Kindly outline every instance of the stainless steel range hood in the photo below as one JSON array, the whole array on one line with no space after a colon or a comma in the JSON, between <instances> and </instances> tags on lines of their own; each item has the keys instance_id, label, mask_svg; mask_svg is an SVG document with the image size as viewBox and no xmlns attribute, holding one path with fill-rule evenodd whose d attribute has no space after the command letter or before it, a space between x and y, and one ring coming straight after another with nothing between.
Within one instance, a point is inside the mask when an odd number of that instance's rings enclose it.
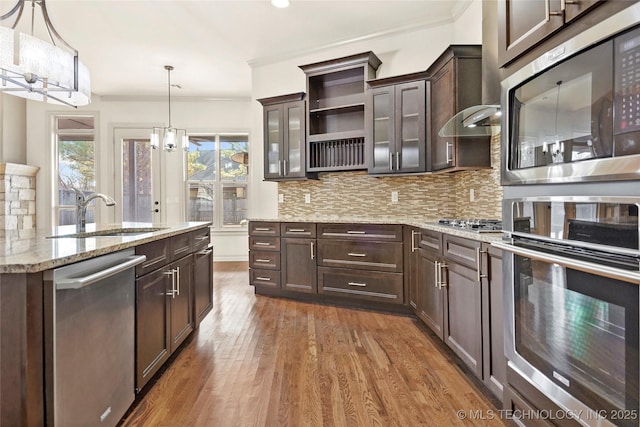
<instances>
[{"instance_id":1,"label":"stainless steel range hood","mask_svg":"<svg viewBox=\"0 0 640 427\"><path fill-rule=\"evenodd\" d=\"M439 131L439 135L444 137L455 136L466 137L489 136L496 134L500 131L500 71L498 67L497 50L498 43L497 24L497 0L483 0L482 5L482 104L465 108L450 119Z\"/></svg>"}]
</instances>

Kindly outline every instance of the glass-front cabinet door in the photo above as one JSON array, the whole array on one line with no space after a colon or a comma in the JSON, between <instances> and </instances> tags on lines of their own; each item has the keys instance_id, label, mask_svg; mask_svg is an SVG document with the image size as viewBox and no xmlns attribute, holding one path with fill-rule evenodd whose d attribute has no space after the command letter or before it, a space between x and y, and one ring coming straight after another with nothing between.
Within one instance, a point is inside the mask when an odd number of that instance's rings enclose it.
<instances>
[{"instance_id":1,"label":"glass-front cabinet door","mask_svg":"<svg viewBox=\"0 0 640 427\"><path fill-rule=\"evenodd\" d=\"M396 139L397 150L395 170L405 172L417 172L425 170L426 160L425 152L426 146L425 117L426 113L425 88L426 84L425 81L417 81L396 86L396 107L398 110L396 114L399 122Z\"/></svg>"},{"instance_id":2,"label":"glass-front cabinet door","mask_svg":"<svg viewBox=\"0 0 640 427\"><path fill-rule=\"evenodd\" d=\"M369 174L380 174L422 172L426 172L426 114L428 91L428 85L423 76L415 74L410 75L381 79L369 82L370 88L367 93L367 101L370 107L370 111L367 115L367 135L370 151Z\"/></svg>"},{"instance_id":3,"label":"glass-front cabinet door","mask_svg":"<svg viewBox=\"0 0 640 427\"><path fill-rule=\"evenodd\" d=\"M266 180L277 180L306 177L306 126L304 93L296 93L294 94L258 99L263 106L264 134L264 176Z\"/></svg>"},{"instance_id":4,"label":"glass-front cabinet door","mask_svg":"<svg viewBox=\"0 0 640 427\"><path fill-rule=\"evenodd\" d=\"M373 123L367 130L372 133L371 138L373 149L373 154L369 171L371 173L388 173L393 172L393 165L392 158L395 153L395 148L393 143L394 129L393 114L394 92L393 86L374 89L370 97L372 107Z\"/></svg>"}]
</instances>

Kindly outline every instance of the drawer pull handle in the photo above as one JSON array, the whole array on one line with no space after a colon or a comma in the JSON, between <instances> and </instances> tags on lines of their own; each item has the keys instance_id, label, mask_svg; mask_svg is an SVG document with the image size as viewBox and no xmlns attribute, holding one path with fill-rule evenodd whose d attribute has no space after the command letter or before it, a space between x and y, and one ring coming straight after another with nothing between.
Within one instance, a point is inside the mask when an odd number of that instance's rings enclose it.
<instances>
[{"instance_id":1,"label":"drawer pull handle","mask_svg":"<svg viewBox=\"0 0 640 427\"><path fill-rule=\"evenodd\" d=\"M307 230L305 229L289 229L288 232L295 233L307 232Z\"/></svg>"},{"instance_id":2,"label":"drawer pull handle","mask_svg":"<svg viewBox=\"0 0 640 427\"><path fill-rule=\"evenodd\" d=\"M256 280L269 281L270 281L272 280L268 277L262 277L258 276L257 275Z\"/></svg>"},{"instance_id":3,"label":"drawer pull handle","mask_svg":"<svg viewBox=\"0 0 640 427\"><path fill-rule=\"evenodd\" d=\"M255 242L255 245L258 246L270 246L272 245L268 242Z\"/></svg>"},{"instance_id":4,"label":"drawer pull handle","mask_svg":"<svg viewBox=\"0 0 640 427\"><path fill-rule=\"evenodd\" d=\"M204 236L196 237L196 240L202 241L204 240L208 240L210 239L209 235Z\"/></svg>"},{"instance_id":5,"label":"drawer pull handle","mask_svg":"<svg viewBox=\"0 0 640 427\"><path fill-rule=\"evenodd\" d=\"M257 227L253 230L258 231L266 232L271 231L271 228L259 227Z\"/></svg>"},{"instance_id":6,"label":"drawer pull handle","mask_svg":"<svg viewBox=\"0 0 640 427\"><path fill-rule=\"evenodd\" d=\"M347 284L351 286L365 287L367 286L366 283L352 282L348 282Z\"/></svg>"},{"instance_id":7,"label":"drawer pull handle","mask_svg":"<svg viewBox=\"0 0 640 427\"><path fill-rule=\"evenodd\" d=\"M348 253L347 255L354 257L366 257L366 254L360 253Z\"/></svg>"},{"instance_id":8,"label":"drawer pull handle","mask_svg":"<svg viewBox=\"0 0 640 427\"><path fill-rule=\"evenodd\" d=\"M348 229L347 234L360 234L362 235L367 233L364 231L349 230Z\"/></svg>"},{"instance_id":9,"label":"drawer pull handle","mask_svg":"<svg viewBox=\"0 0 640 427\"><path fill-rule=\"evenodd\" d=\"M272 260L268 259L257 259L254 261L261 263L268 263Z\"/></svg>"}]
</instances>

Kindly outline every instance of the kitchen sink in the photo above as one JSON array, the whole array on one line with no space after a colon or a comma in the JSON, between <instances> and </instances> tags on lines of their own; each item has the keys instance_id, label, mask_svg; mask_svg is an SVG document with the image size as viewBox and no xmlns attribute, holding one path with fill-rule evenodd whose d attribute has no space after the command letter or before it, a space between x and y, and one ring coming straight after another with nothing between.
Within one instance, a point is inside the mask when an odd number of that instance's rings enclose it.
<instances>
[{"instance_id":1,"label":"kitchen sink","mask_svg":"<svg viewBox=\"0 0 640 427\"><path fill-rule=\"evenodd\" d=\"M158 231L164 229L164 227L129 227L125 228L119 228L86 232L75 233L49 236L46 238L82 238L105 237L130 236L147 233Z\"/></svg>"}]
</instances>

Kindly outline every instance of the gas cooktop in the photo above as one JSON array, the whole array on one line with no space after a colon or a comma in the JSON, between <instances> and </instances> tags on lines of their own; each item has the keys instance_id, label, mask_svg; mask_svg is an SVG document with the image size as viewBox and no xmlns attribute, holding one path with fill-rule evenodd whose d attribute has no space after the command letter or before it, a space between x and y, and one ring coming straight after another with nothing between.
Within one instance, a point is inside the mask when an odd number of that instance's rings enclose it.
<instances>
[{"instance_id":1,"label":"gas cooktop","mask_svg":"<svg viewBox=\"0 0 640 427\"><path fill-rule=\"evenodd\" d=\"M488 232L502 232L502 221L493 219L440 219L437 224L441 225L463 230L481 233Z\"/></svg>"}]
</instances>

